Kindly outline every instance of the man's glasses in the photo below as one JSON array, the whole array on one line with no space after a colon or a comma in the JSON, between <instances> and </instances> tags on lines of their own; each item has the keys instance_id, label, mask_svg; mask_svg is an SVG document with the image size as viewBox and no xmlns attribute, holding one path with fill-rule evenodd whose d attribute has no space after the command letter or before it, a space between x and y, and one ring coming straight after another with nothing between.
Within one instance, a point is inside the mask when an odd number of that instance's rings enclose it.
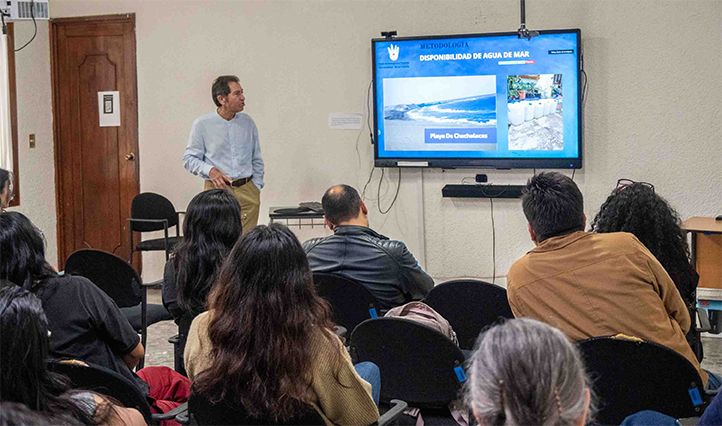
<instances>
[{"instance_id":1,"label":"man's glasses","mask_svg":"<svg viewBox=\"0 0 722 426\"><path fill-rule=\"evenodd\" d=\"M629 186L630 186L634 184L639 184L645 186L649 188L654 192L654 187L651 183L645 182L636 182L632 180L628 179L619 179L617 182L616 189L618 190L622 190Z\"/></svg>"}]
</instances>

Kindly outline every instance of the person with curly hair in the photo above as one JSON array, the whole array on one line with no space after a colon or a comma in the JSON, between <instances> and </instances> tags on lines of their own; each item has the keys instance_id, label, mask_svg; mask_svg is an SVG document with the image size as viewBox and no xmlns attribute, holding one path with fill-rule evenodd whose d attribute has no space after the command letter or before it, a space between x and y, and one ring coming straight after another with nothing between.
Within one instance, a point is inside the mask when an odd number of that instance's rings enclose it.
<instances>
[{"instance_id":1,"label":"person with curly hair","mask_svg":"<svg viewBox=\"0 0 722 426\"><path fill-rule=\"evenodd\" d=\"M717 389L720 385L719 378L703 369L685 337L691 326L689 311L668 273L650 251L632 234L623 232L611 233L599 233L585 232L586 224L582 193L570 177L555 172L543 172L531 177L522 194L522 207L528 222L529 234L536 247L514 263L509 270L507 280L507 295L514 317L529 317L557 327L575 341L601 336L624 334L661 344L683 355L698 371L702 383L710 389Z\"/></svg>"},{"instance_id":2,"label":"person with curly hair","mask_svg":"<svg viewBox=\"0 0 722 426\"><path fill-rule=\"evenodd\" d=\"M685 233L681 228L681 219L673 207L662 197L657 194L651 184L644 182L634 182L621 178L616 188L601 206L591 225L591 231L598 233L627 232L635 235L662 265L672 279L687 307L693 319L696 314L696 292L699 276L690 261L690 253ZM698 334L692 328L686 337L692 348L701 352L701 342Z\"/></svg>"},{"instance_id":3,"label":"person with curly hair","mask_svg":"<svg viewBox=\"0 0 722 426\"><path fill-rule=\"evenodd\" d=\"M627 232L634 234L650 251L664 267L674 282L686 304L691 307L696 304L695 295L699 277L690 261L688 244L685 233L681 228L681 220L675 209L662 197L656 194L653 186L643 182L636 182L626 186L618 186L601 206L591 225L591 230L598 233Z\"/></svg>"}]
</instances>

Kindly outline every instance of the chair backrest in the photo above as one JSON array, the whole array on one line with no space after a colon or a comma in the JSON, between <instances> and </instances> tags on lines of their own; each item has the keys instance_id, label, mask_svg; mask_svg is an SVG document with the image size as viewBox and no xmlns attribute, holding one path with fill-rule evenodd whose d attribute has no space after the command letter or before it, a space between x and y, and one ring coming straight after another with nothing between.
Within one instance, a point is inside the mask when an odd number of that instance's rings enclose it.
<instances>
[{"instance_id":1,"label":"chair backrest","mask_svg":"<svg viewBox=\"0 0 722 426\"><path fill-rule=\"evenodd\" d=\"M695 367L682 355L667 347L646 341L636 341L606 337L598 337L582 341L578 343L588 371L592 379L600 407L596 420L601 424L620 424L626 416L644 410L652 410L677 418L698 417L703 410L704 391L701 379Z\"/></svg>"},{"instance_id":2,"label":"chair backrest","mask_svg":"<svg viewBox=\"0 0 722 426\"><path fill-rule=\"evenodd\" d=\"M178 215L175 208L169 199L163 196L155 193L146 192L138 194L133 198L131 206L131 219L167 220L169 228L178 224ZM141 232L164 230L164 223L139 222L131 221L130 226L132 231Z\"/></svg>"},{"instance_id":3,"label":"chair backrest","mask_svg":"<svg viewBox=\"0 0 722 426\"><path fill-rule=\"evenodd\" d=\"M331 306L336 324L345 327L350 334L358 324L368 319L380 316L377 299L363 285L351 279L335 274L317 272L313 274L316 287L319 295L328 301Z\"/></svg>"},{"instance_id":4,"label":"chair backrest","mask_svg":"<svg viewBox=\"0 0 722 426\"><path fill-rule=\"evenodd\" d=\"M139 388L126 378L115 372L106 368L92 364L87 366L52 361L47 364L50 370L68 377L71 383L72 389L80 389L87 390L114 398L124 406L130 408L135 408L145 417L147 424L152 424L152 416L149 404L145 397L141 392Z\"/></svg>"},{"instance_id":5,"label":"chair backrest","mask_svg":"<svg viewBox=\"0 0 722 426\"><path fill-rule=\"evenodd\" d=\"M400 399L415 407L442 407L458 397L460 386L466 379L463 368L464 356L461 350L445 336L436 330L413 321L401 318L379 318L365 321L357 326L350 338L351 351L355 362L371 361L379 367L381 374L381 400Z\"/></svg>"},{"instance_id":6,"label":"chair backrest","mask_svg":"<svg viewBox=\"0 0 722 426\"><path fill-rule=\"evenodd\" d=\"M84 249L72 253L65 262L65 273L84 277L88 279L105 292L120 308L140 305L142 301L142 281L132 266L124 260L110 253L92 249Z\"/></svg>"},{"instance_id":7,"label":"chair backrest","mask_svg":"<svg viewBox=\"0 0 722 426\"><path fill-rule=\"evenodd\" d=\"M201 394L191 393L188 403L188 408L189 416L199 425L313 425L326 425L323 419L320 415L312 406L308 406L309 410L303 415L282 423L275 422L267 418L257 418L249 417L246 411L241 404L235 402L231 403L229 398L216 404L213 404Z\"/></svg>"},{"instance_id":8,"label":"chair backrest","mask_svg":"<svg viewBox=\"0 0 722 426\"><path fill-rule=\"evenodd\" d=\"M485 327L499 321L500 317L510 319L514 317L508 302L506 289L497 285L474 279L461 279L444 282L434 287L427 296L424 302L448 320L457 335L461 349L472 349L479 334Z\"/></svg>"}]
</instances>

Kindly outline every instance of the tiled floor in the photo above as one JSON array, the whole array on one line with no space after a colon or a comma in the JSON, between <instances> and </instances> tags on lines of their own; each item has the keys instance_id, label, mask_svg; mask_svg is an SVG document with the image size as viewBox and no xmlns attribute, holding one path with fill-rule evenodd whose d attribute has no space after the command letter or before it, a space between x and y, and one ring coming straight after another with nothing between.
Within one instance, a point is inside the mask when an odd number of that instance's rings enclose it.
<instances>
[{"instance_id":1,"label":"tiled floor","mask_svg":"<svg viewBox=\"0 0 722 426\"><path fill-rule=\"evenodd\" d=\"M177 333L177 327L173 321L163 321L149 327L147 345L145 366L167 366L173 368L173 346L168 342L168 338ZM704 355L702 367L717 374L722 375L722 338L714 337L703 337ZM161 303L161 299L160 290L150 290L148 294L148 299L149 303Z\"/></svg>"},{"instance_id":2,"label":"tiled floor","mask_svg":"<svg viewBox=\"0 0 722 426\"><path fill-rule=\"evenodd\" d=\"M177 325L172 321L163 321L152 325L148 329L148 335L146 347L146 351L145 366L167 366L173 368L174 364L173 345L168 342L168 338L177 334ZM157 304L162 304L160 289L148 290L148 303Z\"/></svg>"}]
</instances>

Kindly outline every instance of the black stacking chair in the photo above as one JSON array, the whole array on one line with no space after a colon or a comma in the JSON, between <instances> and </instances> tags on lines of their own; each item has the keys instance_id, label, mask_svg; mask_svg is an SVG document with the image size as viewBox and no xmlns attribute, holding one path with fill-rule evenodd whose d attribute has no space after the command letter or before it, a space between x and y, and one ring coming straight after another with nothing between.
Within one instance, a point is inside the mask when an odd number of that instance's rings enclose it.
<instances>
[{"instance_id":1,"label":"black stacking chair","mask_svg":"<svg viewBox=\"0 0 722 426\"><path fill-rule=\"evenodd\" d=\"M461 385L466 379L463 367L465 358L461 350L449 339L441 333L429 327L407 319L393 317L367 320L357 326L350 337L350 350L355 363L367 361L371 361L379 367L381 375L381 401L386 402L392 399L405 400L409 406L423 408L437 408L446 407L450 401L457 399Z\"/></svg>"},{"instance_id":2,"label":"black stacking chair","mask_svg":"<svg viewBox=\"0 0 722 426\"><path fill-rule=\"evenodd\" d=\"M474 279L460 279L444 282L434 287L427 295L425 302L449 321L457 336L460 348L467 350L472 350L477 338L484 327L495 323L504 318L513 319L514 317L508 302L506 289L497 285Z\"/></svg>"},{"instance_id":3,"label":"black stacking chair","mask_svg":"<svg viewBox=\"0 0 722 426\"><path fill-rule=\"evenodd\" d=\"M176 417L176 421L182 424L201 425L218 425L222 426L231 425L325 425L323 418L312 406L308 405L308 411L303 415L282 423L276 422L267 418L251 418L240 404L232 404L222 401L214 405L201 395L192 392L187 405L187 410ZM405 402L395 400L391 409L379 418L376 425L383 426L398 418L408 406Z\"/></svg>"},{"instance_id":4,"label":"black stacking chair","mask_svg":"<svg viewBox=\"0 0 722 426\"><path fill-rule=\"evenodd\" d=\"M74 252L65 262L65 273L85 277L91 281L113 299L136 332L141 333L141 341L145 349L147 340L147 327L159 321L172 319L170 313L161 305L147 303L147 293L141 279L131 265L124 260L112 254L99 250L85 249ZM144 360L141 360L137 369L143 368Z\"/></svg>"},{"instance_id":5,"label":"black stacking chair","mask_svg":"<svg viewBox=\"0 0 722 426\"><path fill-rule=\"evenodd\" d=\"M180 235L179 214L184 212L177 212L171 201L159 194L147 192L136 195L133 199L131 207L130 230L130 245L131 249L130 258L131 263L134 251L165 251L166 261L168 260L171 251L175 245L179 242L182 237ZM159 231L164 230L164 238L159 238L142 241L136 245L134 243L133 232L146 232ZM168 232L168 228L176 226L176 236L169 237Z\"/></svg>"},{"instance_id":6,"label":"black stacking chair","mask_svg":"<svg viewBox=\"0 0 722 426\"><path fill-rule=\"evenodd\" d=\"M593 382L594 391L598 397L600 409L595 419L599 424L619 424L629 415L644 410L653 410L677 418L699 417L711 400L711 395L706 394L700 377L696 369L685 357L673 350L661 345L647 341L637 341L607 337L597 337L578 342L585 364Z\"/></svg>"},{"instance_id":7,"label":"black stacking chair","mask_svg":"<svg viewBox=\"0 0 722 426\"><path fill-rule=\"evenodd\" d=\"M351 279L335 274L317 272L313 274L316 287L320 296L327 300L331 305L333 312L335 324L345 327L349 335L357 325L365 320L378 317L380 313L378 310L378 303L374 296L361 284Z\"/></svg>"},{"instance_id":8,"label":"black stacking chair","mask_svg":"<svg viewBox=\"0 0 722 426\"><path fill-rule=\"evenodd\" d=\"M92 391L113 398L128 408L135 408L142 414L148 424L157 424L161 420L173 419L177 415L177 411L161 414L152 414L148 401L138 388L131 381L112 370L99 366L91 364L85 366L72 363L51 361L47 364L49 370L67 376L73 389L80 389Z\"/></svg>"}]
</instances>

